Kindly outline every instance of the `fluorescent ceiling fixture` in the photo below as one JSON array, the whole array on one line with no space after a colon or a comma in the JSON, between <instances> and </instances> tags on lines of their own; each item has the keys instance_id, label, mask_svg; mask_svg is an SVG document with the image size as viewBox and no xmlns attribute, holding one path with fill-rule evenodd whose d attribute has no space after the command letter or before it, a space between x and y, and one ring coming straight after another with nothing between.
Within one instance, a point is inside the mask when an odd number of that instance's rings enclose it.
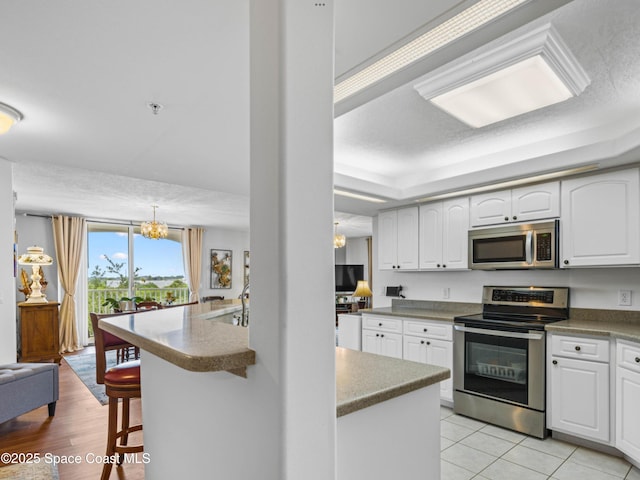
<instances>
[{"instance_id":1,"label":"fluorescent ceiling fixture","mask_svg":"<svg viewBox=\"0 0 640 480\"><path fill-rule=\"evenodd\" d=\"M11 107L5 104L0 103L0 135L7 133L11 128L15 124L22 120L22 114L18 111Z\"/></svg>"},{"instance_id":2,"label":"fluorescent ceiling fixture","mask_svg":"<svg viewBox=\"0 0 640 480\"><path fill-rule=\"evenodd\" d=\"M590 164L583 166L577 167L541 174L534 176L485 185L462 190L433 195L415 200L418 203L427 202L455 197L472 195L474 194L510 188L530 184L536 183L592 171L598 169L598 164Z\"/></svg>"},{"instance_id":3,"label":"fluorescent ceiling fixture","mask_svg":"<svg viewBox=\"0 0 640 480\"><path fill-rule=\"evenodd\" d=\"M334 194L347 197L366 201L376 203L386 203L386 200L379 198L365 195L341 190L334 189Z\"/></svg>"},{"instance_id":4,"label":"fluorescent ceiling fixture","mask_svg":"<svg viewBox=\"0 0 640 480\"><path fill-rule=\"evenodd\" d=\"M334 104L362 90L380 80L403 68L472 31L486 24L528 0L481 0L448 20L442 23L360 71L344 80L334 87Z\"/></svg>"},{"instance_id":5,"label":"fluorescent ceiling fixture","mask_svg":"<svg viewBox=\"0 0 640 480\"><path fill-rule=\"evenodd\" d=\"M480 53L472 53L424 77L422 81L414 86L419 94L449 114L474 128L478 128L569 99L582 93L589 83L589 78L550 24L547 24L496 48Z\"/></svg>"}]
</instances>

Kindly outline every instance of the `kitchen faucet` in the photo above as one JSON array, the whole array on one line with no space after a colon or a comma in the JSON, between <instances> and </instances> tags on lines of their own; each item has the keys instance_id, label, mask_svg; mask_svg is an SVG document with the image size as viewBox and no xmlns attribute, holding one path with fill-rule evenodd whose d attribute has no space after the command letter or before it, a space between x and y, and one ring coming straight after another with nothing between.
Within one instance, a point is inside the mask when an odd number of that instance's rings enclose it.
<instances>
[{"instance_id":1,"label":"kitchen faucet","mask_svg":"<svg viewBox=\"0 0 640 480\"><path fill-rule=\"evenodd\" d=\"M249 318L248 312L246 306L246 293L249 288L250 284L248 283L244 285L242 292L240 296L242 305L242 316L240 320L240 326L248 326L248 316Z\"/></svg>"}]
</instances>

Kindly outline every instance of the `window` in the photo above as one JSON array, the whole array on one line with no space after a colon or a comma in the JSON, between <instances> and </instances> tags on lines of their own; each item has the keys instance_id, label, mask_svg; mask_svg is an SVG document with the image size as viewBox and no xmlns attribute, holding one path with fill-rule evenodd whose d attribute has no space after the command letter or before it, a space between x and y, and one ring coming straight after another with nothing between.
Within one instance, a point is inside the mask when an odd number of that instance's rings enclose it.
<instances>
[{"instance_id":1,"label":"window","mask_svg":"<svg viewBox=\"0 0 640 480\"><path fill-rule=\"evenodd\" d=\"M139 227L97 223L89 223L88 228L87 254L88 258L88 312L111 313L112 307L104 304L106 298L113 298L120 301L121 297L151 299L163 303L187 303L189 295L184 271L180 230L170 228L168 238L157 240L147 239L141 235Z\"/></svg>"}]
</instances>

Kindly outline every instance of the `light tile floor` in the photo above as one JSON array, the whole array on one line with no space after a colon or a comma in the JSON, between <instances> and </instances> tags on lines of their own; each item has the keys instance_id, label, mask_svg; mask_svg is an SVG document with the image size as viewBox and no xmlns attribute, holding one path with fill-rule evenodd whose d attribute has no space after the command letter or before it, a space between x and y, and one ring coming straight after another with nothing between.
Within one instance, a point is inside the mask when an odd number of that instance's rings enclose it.
<instances>
[{"instance_id":1,"label":"light tile floor","mask_svg":"<svg viewBox=\"0 0 640 480\"><path fill-rule=\"evenodd\" d=\"M455 414L449 408L441 407L441 480L621 480L640 480L640 470L620 458L550 438L541 440Z\"/></svg>"}]
</instances>

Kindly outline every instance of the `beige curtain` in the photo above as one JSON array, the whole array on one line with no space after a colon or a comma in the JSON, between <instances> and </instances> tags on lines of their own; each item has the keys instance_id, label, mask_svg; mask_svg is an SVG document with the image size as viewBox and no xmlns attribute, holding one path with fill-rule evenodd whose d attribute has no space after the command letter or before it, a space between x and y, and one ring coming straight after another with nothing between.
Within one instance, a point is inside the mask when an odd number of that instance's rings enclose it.
<instances>
[{"instance_id":1,"label":"beige curtain","mask_svg":"<svg viewBox=\"0 0 640 480\"><path fill-rule=\"evenodd\" d=\"M60 313L60 353L76 351L82 347L79 346L75 310L75 293L81 259L85 249L86 237L86 220L82 218L59 216L54 216L52 220L54 241L58 266L58 275L64 291L64 297L61 304Z\"/></svg>"},{"instance_id":2,"label":"beige curtain","mask_svg":"<svg viewBox=\"0 0 640 480\"><path fill-rule=\"evenodd\" d=\"M195 302L199 301L199 286L201 281L202 249L202 242L204 229L200 228L185 228L182 233L183 258L186 278L190 293L189 302Z\"/></svg>"}]
</instances>

